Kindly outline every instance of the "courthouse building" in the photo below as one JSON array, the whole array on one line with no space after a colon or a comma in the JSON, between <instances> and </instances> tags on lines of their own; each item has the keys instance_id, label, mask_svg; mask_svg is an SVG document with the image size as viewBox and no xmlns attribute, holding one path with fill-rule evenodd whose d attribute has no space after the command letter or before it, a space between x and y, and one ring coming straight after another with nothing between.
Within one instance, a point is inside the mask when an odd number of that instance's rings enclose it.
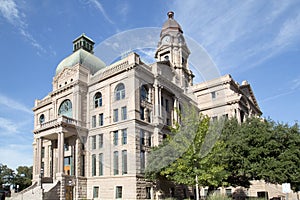
<instances>
[{"instance_id":1,"label":"courthouse building","mask_svg":"<svg viewBox=\"0 0 300 200\"><path fill-rule=\"evenodd\" d=\"M241 85L235 82L229 74L204 83L194 84L193 80L194 76L188 65L190 51L185 41L182 28L174 19L174 12L168 12L168 18L162 27L157 49L155 54L156 62L151 64L143 63L139 55L133 52L111 65L107 65L93 54L94 41L83 34L73 41L73 52L58 64L52 84L53 88L51 92L41 100L36 100L34 107L34 142L33 185L22 194L32 199L39 195L45 199L155 199L161 196L167 196L174 195L173 188L163 190L144 179L144 171L146 166L147 154L151 147L159 144L169 132L168 127L180 120L178 114L186 105L196 107L202 112L210 116L214 120L221 116L230 117L237 117L240 122L249 116L261 115L260 109L249 84L245 80Z\"/></svg>"}]
</instances>

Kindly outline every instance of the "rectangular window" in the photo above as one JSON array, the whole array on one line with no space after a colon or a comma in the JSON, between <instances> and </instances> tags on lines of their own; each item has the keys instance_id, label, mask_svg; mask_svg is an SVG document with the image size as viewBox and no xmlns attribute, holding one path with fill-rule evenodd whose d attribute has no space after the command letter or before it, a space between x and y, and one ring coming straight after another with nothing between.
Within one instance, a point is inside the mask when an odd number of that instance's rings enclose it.
<instances>
[{"instance_id":1,"label":"rectangular window","mask_svg":"<svg viewBox=\"0 0 300 200\"><path fill-rule=\"evenodd\" d=\"M98 198L99 196L99 187L98 186L94 186L93 189L93 198Z\"/></svg>"},{"instance_id":2,"label":"rectangular window","mask_svg":"<svg viewBox=\"0 0 300 200\"><path fill-rule=\"evenodd\" d=\"M165 99L165 109L168 113L169 111L169 103L168 99Z\"/></svg>"},{"instance_id":3,"label":"rectangular window","mask_svg":"<svg viewBox=\"0 0 300 200\"><path fill-rule=\"evenodd\" d=\"M122 197L122 186L116 186L116 199L121 199Z\"/></svg>"},{"instance_id":4,"label":"rectangular window","mask_svg":"<svg viewBox=\"0 0 300 200\"><path fill-rule=\"evenodd\" d=\"M113 134L113 143L115 146L118 145L118 131L114 131Z\"/></svg>"},{"instance_id":5,"label":"rectangular window","mask_svg":"<svg viewBox=\"0 0 300 200\"><path fill-rule=\"evenodd\" d=\"M141 172L144 172L145 168L145 152L143 149L140 153L140 164Z\"/></svg>"},{"instance_id":6,"label":"rectangular window","mask_svg":"<svg viewBox=\"0 0 300 200\"><path fill-rule=\"evenodd\" d=\"M162 95L161 97L161 105L162 107L164 103L164 99Z\"/></svg>"},{"instance_id":7,"label":"rectangular window","mask_svg":"<svg viewBox=\"0 0 300 200\"><path fill-rule=\"evenodd\" d=\"M232 189L226 189L226 194L228 197L232 197Z\"/></svg>"},{"instance_id":8,"label":"rectangular window","mask_svg":"<svg viewBox=\"0 0 300 200\"><path fill-rule=\"evenodd\" d=\"M92 142L91 146L92 144L92 149L96 149L96 136L92 136L91 139L91 144Z\"/></svg>"},{"instance_id":9,"label":"rectangular window","mask_svg":"<svg viewBox=\"0 0 300 200\"><path fill-rule=\"evenodd\" d=\"M140 145L145 145L145 134L144 130L141 129L140 132Z\"/></svg>"},{"instance_id":10,"label":"rectangular window","mask_svg":"<svg viewBox=\"0 0 300 200\"><path fill-rule=\"evenodd\" d=\"M45 156L45 147L42 147L41 153L41 157L44 158Z\"/></svg>"},{"instance_id":11,"label":"rectangular window","mask_svg":"<svg viewBox=\"0 0 300 200\"><path fill-rule=\"evenodd\" d=\"M140 107L140 119L143 120L145 119L145 113L144 112L145 108L144 107Z\"/></svg>"},{"instance_id":12,"label":"rectangular window","mask_svg":"<svg viewBox=\"0 0 300 200\"><path fill-rule=\"evenodd\" d=\"M114 152L113 161L113 165L114 169L113 167L114 175L120 174L119 173L119 169L118 171L119 166L118 159L118 151L116 151Z\"/></svg>"},{"instance_id":13,"label":"rectangular window","mask_svg":"<svg viewBox=\"0 0 300 200\"><path fill-rule=\"evenodd\" d=\"M150 146L152 146L151 135L150 133L147 138L148 146L152 147Z\"/></svg>"},{"instance_id":14,"label":"rectangular window","mask_svg":"<svg viewBox=\"0 0 300 200\"><path fill-rule=\"evenodd\" d=\"M99 148L102 148L103 146L103 134L99 134L98 136L99 140Z\"/></svg>"},{"instance_id":15,"label":"rectangular window","mask_svg":"<svg viewBox=\"0 0 300 200\"><path fill-rule=\"evenodd\" d=\"M118 109L114 109L113 112L113 122L117 122L118 120Z\"/></svg>"},{"instance_id":16,"label":"rectangular window","mask_svg":"<svg viewBox=\"0 0 300 200\"><path fill-rule=\"evenodd\" d=\"M211 92L211 96L213 100L214 99L216 98L216 92L214 91L215 92Z\"/></svg>"},{"instance_id":17,"label":"rectangular window","mask_svg":"<svg viewBox=\"0 0 300 200\"><path fill-rule=\"evenodd\" d=\"M103 155L101 152L99 155L99 176L102 176L103 174Z\"/></svg>"},{"instance_id":18,"label":"rectangular window","mask_svg":"<svg viewBox=\"0 0 300 200\"><path fill-rule=\"evenodd\" d=\"M127 144L127 129L123 129L122 132L122 143L123 145Z\"/></svg>"},{"instance_id":19,"label":"rectangular window","mask_svg":"<svg viewBox=\"0 0 300 200\"><path fill-rule=\"evenodd\" d=\"M215 122L219 119L217 118L219 117L215 116L213 118L212 116L212 121Z\"/></svg>"},{"instance_id":20,"label":"rectangular window","mask_svg":"<svg viewBox=\"0 0 300 200\"><path fill-rule=\"evenodd\" d=\"M104 116L102 112L100 115L99 113L99 126L103 126L104 124Z\"/></svg>"},{"instance_id":21,"label":"rectangular window","mask_svg":"<svg viewBox=\"0 0 300 200\"><path fill-rule=\"evenodd\" d=\"M127 118L127 107L125 106L121 108L121 120L126 120Z\"/></svg>"},{"instance_id":22,"label":"rectangular window","mask_svg":"<svg viewBox=\"0 0 300 200\"><path fill-rule=\"evenodd\" d=\"M70 165L71 161L70 163L71 159L70 157L64 157L64 165L66 166Z\"/></svg>"},{"instance_id":23,"label":"rectangular window","mask_svg":"<svg viewBox=\"0 0 300 200\"><path fill-rule=\"evenodd\" d=\"M146 187L146 199L151 199L151 187Z\"/></svg>"},{"instance_id":24,"label":"rectangular window","mask_svg":"<svg viewBox=\"0 0 300 200\"><path fill-rule=\"evenodd\" d=\"M96 126L96 116L94 116L96 115L92 116L92 128L95 128Z\"/></svg>"},{"instance_id":25,"label":"rectangular window","mask_svg":"<svg viewBox=\"0 0 300 200\"><path fill-rule=\"evenodd\" d=\"M127 174L127 152L128 151L124 150L122 152L122 174Z\"/></svg>"},{"instance_id":26,"label":"rectangular window","mask_svg":"<svg viewBox=\"0 0 300 200\"><path fill-rule=\"evenodd\" d=\"M94 153L92 156L92 176L96 176L96 156Z\"/></svg>"}]
</instances>

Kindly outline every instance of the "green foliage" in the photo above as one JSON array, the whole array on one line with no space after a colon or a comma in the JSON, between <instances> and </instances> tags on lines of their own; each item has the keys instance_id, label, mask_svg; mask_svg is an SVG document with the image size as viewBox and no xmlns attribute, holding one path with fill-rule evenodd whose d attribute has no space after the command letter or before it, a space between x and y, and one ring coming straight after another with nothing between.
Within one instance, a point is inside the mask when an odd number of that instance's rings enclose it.
<instances>
[{"instance_id":1,"label":"green foliage","mask_svg":"<svg viewBox=\"0 0 300 200\"><path fill-rule=\"evenodd\" d=\"M161 176L180 184L195 185L196 183L195 177L198 176L198 183L201 185L211 186L216 187L224 184L224 177L226 178L228 173L224 170L226 165L221 158L223 157L225 145L223 141L218 141L217 133L218 129L209 126L210 120L207 116L200 115L194 110L188 110L189 115L184 118L182 124L171 128L171 133L161 145L153 149L148 158L148 165L146 169L146 178L155 179L161 177Z\"/></svg>"},{"instance_id":2,"label":"green foliage","mask_svg":"<svg viewBox=\"0 0 300 200\"><path fill-rule=\"evenodd\" d=\"M291 183L294 190L300 186L300 174L299 170L300 164L300 152L299 148L300 142L300 137L299 128L297 124L291 127L286 124L276 123L270 120L262 120L258 118L252 118L239 125L236 120L229 120L224 127L222 135L222 139L226 143L227 159L228 160L227 171L231 172L230 176L228 177L227 182L234 186L240 186L249 187L250 185L249 181L254 179L259 180L264 180L268 182L281 184L285 182Z\"/></svg>"},{"instance_id":3,"label":"green foliage","mask_svg":"<svg viewBox=\"0 0 300 200\"><path fill-rule=\"evenodd\" d=\"M6 166L8 165L0 165L0 177L1 185L4 184L9 186L10 185L15 185L13 186L19 185L19 189L18 190L20 191L26 188L31 185L32 173L32 165L31 167L23 166L19 166L17 169L17 174L15 174L14 170L11 169Z\"/></svg>"}]
</instances>

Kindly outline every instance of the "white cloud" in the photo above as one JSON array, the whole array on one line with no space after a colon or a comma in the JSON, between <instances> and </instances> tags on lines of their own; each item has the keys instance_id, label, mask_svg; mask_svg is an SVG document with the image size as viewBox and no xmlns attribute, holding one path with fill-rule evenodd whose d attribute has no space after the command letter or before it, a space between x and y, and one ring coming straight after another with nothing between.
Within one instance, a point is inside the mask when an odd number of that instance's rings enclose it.
<instances>
[{"instance_id":1,"label":"white cloud","mask_svg":"<svg viewBox=\"0 0 300 200\"><path fill-rule=\"evenodd\" d=\"M13 134L18 132L18 129L15 123L10 120L0 117L0 130L3 129L3 130L4 131L0 131L0 135L8 135ZM5 134L1 134L1 132L2 132Z\"/></svg>"},{"instance_id":2,"label":"white cloud","mask_svg":"<svg viewBox=\"0 0 300 200\"><path fill-rule=\"evenodd\" d=\"M38 43L36 39L34 39L34 38L27 29L27 25L24 18L25 14L20 12L20 11L17 5L14 0L0 0L0 14L11 24L17 28L22 36L28 40L33 47L42 52L45 52L44 48Z\"/></svg>"},{"instance_id":3,"label":"white cloud","mask_svg":"<svg viewBox=\"0 0 300 200\"><path fill-rule=\"evenodd\" d=\"M28 108L24 105L16 101L15 100L5 96L1 94L0 95L0 105L6 106L7 107L11 109L18 110L29 114L33 114L32 110Z\"/></svg>"},{"instance_id":4,"label":"white cloud","mask_svg":"<svg viewBox=\"0 0 300 200\"><path fill-rule=\"evenodd\" d=\"M114 23L109 17L106 12L101 3L96 0L90 0L88 1L99 10L105 18L106 20L112 24L114 24Z\"/></svg>"},{"instance_id":5,"label":"white cloud","mask_svg":"<svg viewBox=\"0 0 300 200\"><path fill-rule=\"evenodd\" d=\"M269 0L263 1L236 1L215 1L217 0L207 1L191 0L183 3L182 1L176 0L173 6L176 20L181 24L185 33L201 43L208 51L215 62L222 68L241 67L245 67L250 65L249 63L254 63L249 67L253 67L276 55L289 50L290 47L295 46L299 44L300 26L300 15L297 11L297 1L290 0L282 1L273 1Z\"/></svg>"},{"instance_id":6,"label":"white cloud","mask_svg":"<svg viewBox=\"0 0 300 200\"><path fill-rule=\"evenodd\" d=\"M13 145L5 146L1 146L0 149L0 153L1 151L0 157L1 163L6 165L10 168L15 169L19 166L31 166L33 162L32 146L30 145L23 145L11 144Z\"/></svg>"}]
</instances>

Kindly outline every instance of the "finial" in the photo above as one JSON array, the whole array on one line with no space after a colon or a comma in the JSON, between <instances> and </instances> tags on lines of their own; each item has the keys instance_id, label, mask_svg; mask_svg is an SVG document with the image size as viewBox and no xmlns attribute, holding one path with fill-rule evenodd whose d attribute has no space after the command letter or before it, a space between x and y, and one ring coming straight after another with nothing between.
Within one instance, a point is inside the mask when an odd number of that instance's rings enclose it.
<instances>
[{"instance_id":1,"label":"finial","mask_svg":"<svg viewBox=\"0 0 300 200\"><path fill-rule=\"evenodd\" d=\"M174 12L173 11L169 11L167 14L169 18L173 19L174 15Z\"/></svg>"}]
</instances>

